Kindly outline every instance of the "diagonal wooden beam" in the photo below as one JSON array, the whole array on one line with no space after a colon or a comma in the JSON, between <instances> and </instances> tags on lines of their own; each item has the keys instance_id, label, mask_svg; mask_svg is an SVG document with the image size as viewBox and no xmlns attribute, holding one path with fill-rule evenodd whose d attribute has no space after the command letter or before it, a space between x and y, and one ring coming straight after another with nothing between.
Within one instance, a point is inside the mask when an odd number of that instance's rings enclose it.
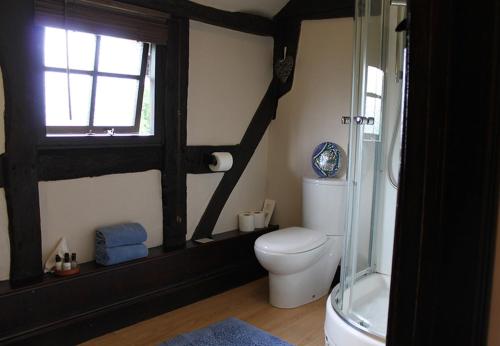
<instances>
[{"instance_id":1,"label":"diagonal wooden beam","mask_svg":"<svg viewBox=\"0 0 500 346\"><path fill-rule=\"evenodd\" d=\"M295 20L305 20L324 19L346 17L354 17L355 0L310 0L306 1L302 0L290 0L274 18L276 20L294 19Z\"/></svg>"},{"instance_id":2,"label":"diagonal wooden beam","mask_svg":"<svg viewBox=\"0 0 500 346\"><path fill-rule=\"evenodd\" d=\"M348 17L353 17L355 4L353 0L312 0L308 1L298 0L290 0L273 19L276 23L274 53L274 65L279 64L280 60L284 59L284 52L286 47L287 57L293 58L294 63L293 68L286 82L282 83L279 88L279 97L283 96L291 90L293 84L301 27L302 20L307 20Z\"/></svg>"},{"instance_id":3,"label":"diagonal wooden beam","mask_svg":"<svg viewBox=\"0 0 500 346\"><path fill-rule=\"evenodd\" d=\"M230 195L244 171L266 131L276 112L278 101L278 87L280 82L276 79L273 79L240 143L239 149L234 158L234 163L232 169L226 172L213 195L193 235L193 239L197 239L210 237L220 215Z\"/></svg>"},{"instance_id":4,"label":"diagonal wooden beam","mask_svg":"<svg viewBox=\"0 0 500 346\"><path fill-rule=\"evenodd\" d=\"M209 203L193 235L193 239L197 239L211 236L217 221L230 195L244 171L271 121L275 118L277 107L278 99L290 91L293 85L294 75L302 20L323 14L324 18L337 17L348 17L354 14L354 2L350 0L341 0L334 3L330 1L316 1L308 2L292 0L274 19L276 27L274 35L274 65L278 64L284 57L285 48L288 57L292 57L294 62L291 73L285 82L280 81L276 76L271 83L244 136L236 153L234 166L229 172L225 173Z\"/></svg>"},{"instance_id":5,"label":"diagonal wooden beam","mask_svg":"<svg viewBox=\"0 0 500 346\"><path fill-rule=\"evenodd\" d=\"M275 31L275 24L271 19L256 15L247 13L226 11L198 4L191 1L183 0L146 0L142 1L134 0L119 0L117 1L141 6L171 14L175 16L182 17L234 30L262 36L273 36Z\"/></svg>"},{"instance_id":6,"label":"diagonal wooden beam","mask_svg":"<svg viewBox=\"0 0 500 346\"><path fill-rule=\"evenodd\" d=\"M292 89L294 78L297 57L299 41L301 29L301 21L296 19L277 19L277 28L274 41L274 52L273 59L275 68L284 57L285 48L287 57L291 57L293 60L293 68L287 80L283 83L279 82L279 88L278 97L281 97L286 94Z\"/></svg>"}]
</instances>

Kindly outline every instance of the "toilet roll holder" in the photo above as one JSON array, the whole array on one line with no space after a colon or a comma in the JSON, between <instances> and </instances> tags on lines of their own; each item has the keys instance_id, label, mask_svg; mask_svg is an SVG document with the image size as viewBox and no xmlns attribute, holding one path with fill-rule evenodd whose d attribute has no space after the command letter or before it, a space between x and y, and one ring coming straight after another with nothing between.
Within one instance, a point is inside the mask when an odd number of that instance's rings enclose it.
<instances>
[{"instance_id":1,"label":"toilet roll holder","mask_svg":"<svg viewBox=\"0 0 500 346\"><path fill-rule=\"evenodd\" d=\"M215 165L217 163L217 159L216 158L213 154L214 153L211 153L204 156L204 164L208 167L210 165Z\"/></svg>"},{"instance_id":2,"label":"toilet roll holder","mask_svg":"<svg viewBox=\"0 0 500 346\"><path fill-rule=\"evenodd\" d=\"M218 152L216 151L204 157L204 163L208 166L211 171L216 172L227 172L232 168L233 162L232 154L229 152Z\"/></svg>"}]
</instances>

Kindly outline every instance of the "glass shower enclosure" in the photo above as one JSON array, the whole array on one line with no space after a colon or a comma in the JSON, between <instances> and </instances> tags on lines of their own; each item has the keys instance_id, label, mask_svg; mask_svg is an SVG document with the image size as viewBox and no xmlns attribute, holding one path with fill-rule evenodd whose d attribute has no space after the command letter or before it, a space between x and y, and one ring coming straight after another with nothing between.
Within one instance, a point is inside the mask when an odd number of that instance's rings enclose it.
<instances>
[{"instance_id":1,"label":"glass shower enclosure","mask_svg":"<svg viewBox=\"0 0 500 346\"><path fill-rule=\"evenodd\" d=\"M351 326L384 342L386 333L393 244L401 141L401 118L404 82L405 33L396 31L396 27L404 19L406 8L403 1L375 0L358 0L356 4L353 82L351 116L343 118L343 123L349 126L348 210L340 284L334 289L331 300L334 310Z\"/></svg>"}]
</instances>

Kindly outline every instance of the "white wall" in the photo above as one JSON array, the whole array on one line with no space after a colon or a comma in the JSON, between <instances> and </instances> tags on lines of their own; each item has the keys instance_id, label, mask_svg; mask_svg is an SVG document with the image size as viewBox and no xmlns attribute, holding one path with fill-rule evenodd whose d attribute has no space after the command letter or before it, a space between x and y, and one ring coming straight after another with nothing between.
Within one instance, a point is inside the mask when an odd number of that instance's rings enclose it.
<instances>
[{"instance_id":1,"label":"white wall","mask_svg":"<svg viewBox=\"0 0 500 346\"><path fill-rule=\"evenodd\" d=\"M191 21L189 86L187 132L188 145L210 145L239 143L263 95L272 76L272 40L223 29ZM52 182L39 183L42 232L42 250L45 258L61 236L66 236L70 247L77 252L81 262L94 259L94 230L100 226L133 221L142 223L148 231L148 247L162 244L161 182L158 170L141 173L125 174ZM265 197L265 165L267 161L267 141L264 141L234 192L217 225L216 231L220 232L238 228L234 213L240 210L257 209ZM188 239L190 238L212 194L222 177L222 173L205 175L189 175L187 182ZM253 187L251 194L247 195L245 189L238 186Z\"/></svg>"},{"instance_id":2,"label":"white wall","mask_svg":"<svg viewBox=\"0 0 500 346\"><path fill-rule=\"evenodd\" d=\"M42 257L43 261L62 236L67 238L71 250L77 252L79 261L91 261L94 257L94 239L95 229L100 226L132 221L139 222L144 225L148 232L147 246L156 246L162 244L162 220L160 175L158 171L140 173L113 175L96 178L91 178L39 183L40 209L42 236ZM8 233L8 220L4 194L4 190L0 188L0 280L5 280L9 278L10 259L10 249ZM4 100L3 83L0 83L0 153L5 152L4 137Z\"/></svg>"},{"instance_id":3,"label":"white wall","mask_svg":"<svg viewBox=\"0 0 500 346\"><path fill-rule=\"evenodd\" d=\"M10 247L8 231L8 219L6 206L4 189L2 187L0 190L0 281L8 279L10 268ZM4 99L3 78L2 72L0 68L0 154L5 153L5 142L4 119L4 113L5 103Z\"/></svg>"},{"instance_id":4,"label":"white wall","mask_svg":"<svg viewBox=\"0 0 500 346\"><path fill-rule=\"evenodd\" d=\"M265 92L272 77L272 62L273 42L271 38L247 34L194 21L190 21L190 46L187 133L187 145L199 145L238 144L249 124Z\"/></svg>"},{"instance_id":5,"label":"white wall","mask_svg":"<svg viewBox=\"0 0 500 346\"><path fill-rule=\"evenodd\" d=\"M162 245L162 215L160 171L150 171L138 173L110 175L94 178L87 178L39 183L40 208L42 235L42 246L43 260L50 253L61 237L65 236L71 250L77 253L79 261L84 262L94 260L94 249L95 231L98 227L130 222L139 222L144 226L148 234L147 246L152 247Z\"/></svg>"},{"instance_id":6,"label":"white wall","mask_svg":"<svg viewBox=\"0 0 500 346\"><path fill-rule=\"evenodd\" d=\"M239 143L272 78L272 63L273 39L241 33L191 21L190 40L190 58L187 136L188 145L230 145ZM101 226L127 222L140 222L148 231L148 247L162 244L162 222L160 174L157 170L147 172L39 183L43 261L61 237L65 235L72 250L78 253L79 261L91 261L94 257L94 239L95 229ZM266 194L267 153L268 143L266 135L232 194L216 226L216 233L237 229L236 213L242 210L260 209ZM223 173L202 175L188 175L188 234L186 238L190 238ZM10 260L5 200L0 190L0 280L8 279ZM4 152L3 116L0 125L0 150ZM3 110L3 86L0 95L0 105Z\"/></svg>"},{"instance_id":7,"label":"white wall","mask_svg":"<svg viewBox=\"0 0 500 346\"><path fill-rule=\"evenodd\" d=\"M191 21L190 38L190 47L187 134L187 145L230 145L239 144L272 78L272 64L273 42L271 38L252 35ZM266 196L266 175L268 142L266 135L260 145L230 197L215 228L216 233L237 229L236 213L250 209L260 209ZM205 208L222 177L223 173L199 175L188 175L187 183L188 239L191 237Z\"/></svg>"},{"instance_id":8,"label":"white wall","mask_svg":"<svg viewBox=\"0 0 500 346\"><path fill-rule=\"evenodd\" d=\"M264 199L266 195L267 180L264 174L267 170L267 154L268 140L266 134L261 142L239 181L235 187L223 210L215 227L214 234L221 233L225 231L237 229L237 215L240 211L251 210L260 210ZM187 179L187 198L188 212L187 227L188 231L187 238L190 239L214 192L223 176L223 172L213 174L203 175L188 174Z\"/></svg>"},{"instance_id":9,"label":"white wall","mask_svg":"<svg viewBox=\"0 0 500 346\"><path fill-rule=\"evenodd\" d=\"M311 155L315 146L324 141L333 141L347 151L348 135L348 126L341 126L341 117L349 114L350 108L352 73L353 20L348 18L311 21L304 21L302 24L293 89L285 96L280 101L276 120L272 122L269 132L268 196L277 201L273 222L279 223L281 227L301 225L301 179L303 175L314 176L311 166Z\"/></svg>"},{"instance_id":10,"label":"white wall","mask_svg":"<svg viewBox=\"0 0 500 346\"><path fill-rule=\"evenodd\" d=\"M255 153L235 187L227 202L215 227L214 235L215 234L230 230L238 229L237 214L242 211L261 210L265 198L267 194L267 173L268 136L265 135L258 147Z\"/></svg>"},{"instance_id":11,"label":"white wall","mask_svg":"<svg viewBox=\"0 0 500 346\"><path fill-rule=\"evenodd\" d=\"M228 11L232 11L250 13L256 14L271 18L281 10L281 8L289 1L287 0L217 0L194 0L194 2L207 6L213 7L224 10Z\"/></svg>"}]
</instances>

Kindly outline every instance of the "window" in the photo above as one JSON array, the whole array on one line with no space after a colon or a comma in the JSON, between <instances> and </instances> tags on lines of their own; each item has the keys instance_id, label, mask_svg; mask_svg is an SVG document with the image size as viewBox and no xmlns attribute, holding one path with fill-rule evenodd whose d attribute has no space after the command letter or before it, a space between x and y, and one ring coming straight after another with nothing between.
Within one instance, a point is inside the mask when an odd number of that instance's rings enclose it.
<instances>
[{"instance_id":1,"label":"window","mask_svg":"<svg viewBox=\"0 0 500 346\"><path fill-rule=\"evenodd\" d=\"M365 117L369 117L374 119L374 125L364 126L364 140L380 140L382 116L382 106L384 82L384 73L381 69L372 66L368 66L367 71L367 78L365 98Z\"/></svg>"},{"instance_id":2,"label":"window","mask_svg":"<svg viewBox=\"0 0 500 346\"><path fill-rule=\"evenodd\" d=\"M148 43L115 37L49 27L45 27L44 58L46 132L48 136L75 135L112 135L116 134L143 135L152 135L154 131L154 62L152 61L154 46Z\"/></svg>"}]
</instances>

